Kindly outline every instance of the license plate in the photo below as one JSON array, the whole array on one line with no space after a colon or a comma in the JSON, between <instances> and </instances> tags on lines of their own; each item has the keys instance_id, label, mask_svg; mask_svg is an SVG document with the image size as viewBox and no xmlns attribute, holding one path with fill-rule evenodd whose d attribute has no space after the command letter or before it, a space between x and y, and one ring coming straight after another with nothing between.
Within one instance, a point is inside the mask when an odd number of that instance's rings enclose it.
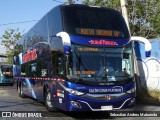
<instances>
[{"instance_id":1,"label":"license plate","mask_svg":"<svg viewBox=\"0 0 160 120\"><path fill-rule=\"evenodd\" d=\"M111 106L101 106L101 110L112 110L113 108L113 106L109 105Z\"/></svg>"}]
</instances>

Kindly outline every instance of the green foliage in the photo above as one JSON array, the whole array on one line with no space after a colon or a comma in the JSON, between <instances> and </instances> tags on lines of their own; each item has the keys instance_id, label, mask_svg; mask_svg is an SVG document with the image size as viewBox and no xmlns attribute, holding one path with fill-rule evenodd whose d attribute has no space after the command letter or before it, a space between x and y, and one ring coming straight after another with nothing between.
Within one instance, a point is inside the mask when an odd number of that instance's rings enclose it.
<instances>
[{"instance_id":1,"label":"green foliage","mask_svg":"<svg viewBox=\"0 0 160 120\"><path fill-rule=\"evenodd\" d=\"M14 51L8 51L7 54L7 62L8 64L12 64L13 62Z\"/></svg>"},{"instance_id":2,"label":"green foliage","mask_svg":"<svg viewBox=\"0 0 160 120\"><path fill-rule=\"evenodd\" d=\"M126 0L126 2L128 2L127 8L128 10L129 22L132 36L133 35L142 36L148 38L155 38L160 36L160 1L158 0ZM83 3L83 4L94 5L103 6L116 9L120 11L121 11L121 9L120 0L84 0Z\"/></svg>"},{"instance_id":3,"label":"green foliage","mask_svg":"<svg viewBox=\"0 0 160 120\"><path fill-rule=\"evenodd\" d=\"M71 4L75 3L75 0L69 0L65 3Z\"/></svg>"},{"instance_id":4,"label":"green foliage","mask_svg":"<svg viewBox=\"0 0 160 120\"><path fill-rule=\"evenodd\" d=\"M1 39L1 45L3 45L6 49L6 54L8 58L7 61L7 63L12 64L12 62L13 56L19 54L22 49L22 46L18 45L16 45L16 43L20 38L22 35L22 33L18 31L20 30L18 29L13 30L15 29L6 29L4 33L0 39Z\"/></svg>"},{"instance_id":5,"label":"green foliage","mask_svg":"<svg viewBox=\"0 0 160 120\"><path fill-rule=\"evenodd\" d=\"M100 6L112 8L119 10L120 10L120 0L85 0L81 3L89 5Z\"/></svg>"},{"instance_id":6,"label":"green foliage","mask_svg":"<svg viewBox=\"0 0 160 120\"><path fill-rule=\"evenodd\" d=\"M141 99L151 98L150 99L151 101L158 100L156 101L160 102L160 90L156 89L154 89L148 88L148 89L144 87L140 88L142 89L141 93L137 94L140 96L137 96Z\"/></svg>"},{"instance_id":7,"label":"green foliage","mask_svg":"<svg viewBox=\"0 0 160 120\"><path fill-rule=\"evenodd\" d=\"M143 36L147 38L152 38L159 37L160 35L160 1L158 0L138 0L134 1L128 0L128 4L130 5L128 10L129 16L129 21L131 29L133 35Z\"/></svg>"}]
</instances>

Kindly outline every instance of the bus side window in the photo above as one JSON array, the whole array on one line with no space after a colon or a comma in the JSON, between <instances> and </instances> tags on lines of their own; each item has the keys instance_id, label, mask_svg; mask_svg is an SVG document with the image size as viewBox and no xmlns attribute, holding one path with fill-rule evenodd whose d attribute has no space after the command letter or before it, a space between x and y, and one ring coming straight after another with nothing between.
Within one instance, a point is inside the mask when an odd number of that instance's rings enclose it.
<instances>
[{"instance_id":1,"label":"bus side window","mask_svg":"<svg viewBox=\"0 0 160 120\"><path fill-rule=\"evenodd\" d=\"M64 62L62 56L58 56L57 59L57 72L58 74L62 74L63 76L64 72Z\"/></svg>"},{"instance_id":2,"label":"bus side window","mask_svg":"<svg viewBox=\"0 0 160 120\"><path fill-rule=\"evenodd\" d=\"M53 52L52 55L52 60L53 70L53 74L59 74L64 75L65 71L64 73L64 65L65 67L64 63L64 59L62 54L58 54L55 52Z\"/></svg>"},{"instance_id":3,"label":"bus side window","mask_svg":"<svg viewBox=\"0 0 160 120\"><path fill-rule=\"evenodd\" d=\"M30 64L27 63L25 68L26 74L26 76L31 77L31 68Z\"/></svg>"},{"instance_id":4,"label":"bus side window","mask_svg":"<svg viewBox=\"0 0 160 120\"><path fill-rule=\"evenodd\" d=\"M26 65L22 65L21 68L21 76L25 77L26 75L26 68L25 70Z\"/></svg>"},{"instance_id":5,"label":"bus side window","mask_svg":"<svg viewBox=\"0 0 160 120\"><path fill-rule=\"evenodd\" d=\"M43 61L41 61L41 77L47 77L48 76L47 67L47 63L46 63Z\"/></svg>"},{"instance_id":6,"label":"bus side window","mask_svg":"<svg viewBox=\"0 0 160 120\"><path fill-rule=\"evenodd\" d=\"M36 77L37 75L36 74L37 70L36 67L37 67L36 63L32 63L31 66L31 77Z\"/></svg>"},{"instance_id":7,"label":"bus side window","mask_svg":"<svg viewBox=\"0 0 160 120\"><path fill-rule=\"evenodd\" d=\"M53 68L53 73L52 70L51 68L51 71L50 73L53 74L57 73L57 66L56 65L57 61L56 56L54 53L52 56L52 67L50 67Z\"/></svg>"}]
</instances>

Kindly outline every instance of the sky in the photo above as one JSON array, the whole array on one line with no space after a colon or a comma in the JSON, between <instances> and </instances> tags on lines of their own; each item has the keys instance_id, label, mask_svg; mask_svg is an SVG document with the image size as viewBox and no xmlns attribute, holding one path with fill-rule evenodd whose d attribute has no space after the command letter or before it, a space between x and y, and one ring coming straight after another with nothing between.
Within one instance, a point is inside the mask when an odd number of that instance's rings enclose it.
<instances>
[{"instance_id":1,"label":"sky","mask_svg":"<svg viewBox=\"0 0 160 120\"><path fill-rule=\"evenodd\" d=\"M10 29L15 29L19 28L19 32L23 32L25 33L33 27L38 21L39 20L48 12L54 7L57 5L62 4L62 3L68 1L66 0L0 0L0 36L1 38L5 31L5 30ZM1 44L1 39L0 41L0 54L4 54L5 53L5 49L4 48ZM81 0L80 0L77 2L75 3L80 3ZM29 21L31 22L28 22ZM22 22L24 23L21 23Z\"/></svg>"}]
</instances>

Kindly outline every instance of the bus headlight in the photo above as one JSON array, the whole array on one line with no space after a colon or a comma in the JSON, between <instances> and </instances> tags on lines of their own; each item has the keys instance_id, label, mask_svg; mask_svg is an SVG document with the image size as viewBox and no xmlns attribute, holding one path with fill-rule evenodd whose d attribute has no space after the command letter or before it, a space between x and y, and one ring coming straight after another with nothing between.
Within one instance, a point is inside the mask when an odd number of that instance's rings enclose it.
<instances>
[{"instance_id":1,"label":"bus headlight","mask_svg":"<svg viewBox=\"0 0 160 120\"><path fill-rule=\"evenodd\" d=\"M77 95L79 96L85 94L83 93L69 88L66 88L65 90L72 94Z\"/></svg>"},{"instance_id":2,"label":"bus headlight","mask_svg":"<svg viewBox=\"0 0 160 120\"><path fill-rule=\"evenodd\" d=\"M70 88L65 87L64 85L60 83L60 84L64 89L65 90L71 94L79 96L85 94L82 92L80 92L76 90L74 90Z\"/></svg>"}]
</instances>

